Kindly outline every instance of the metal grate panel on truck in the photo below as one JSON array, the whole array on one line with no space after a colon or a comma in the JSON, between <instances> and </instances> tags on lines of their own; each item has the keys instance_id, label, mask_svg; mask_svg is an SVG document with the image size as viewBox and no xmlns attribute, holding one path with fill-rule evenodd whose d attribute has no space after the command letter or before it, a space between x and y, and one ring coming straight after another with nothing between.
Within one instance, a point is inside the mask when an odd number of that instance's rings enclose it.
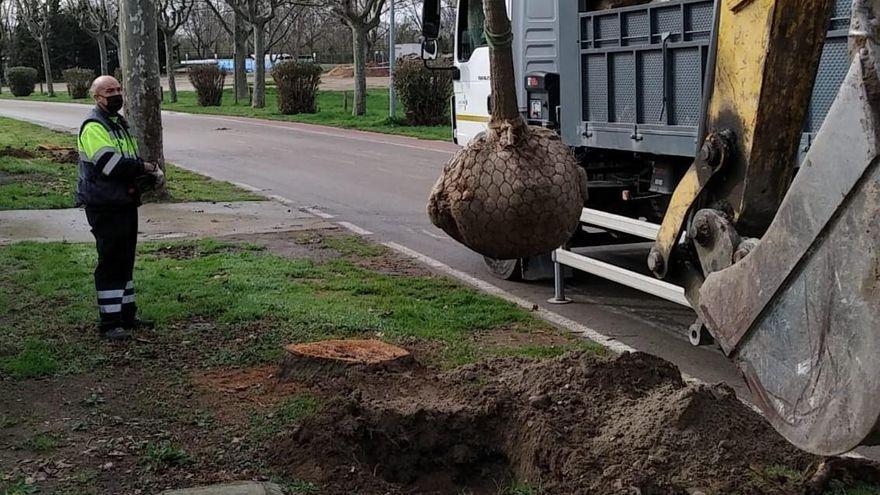
<instances>
[{"instance_id":1,"label":"metal grate panel on truck","mask_svg":"<svg viewBox=\"0 0 880 495\"><path fill-rule=\"evenodd\" d=\"M701 118L703 83L713 22L714 0L671 0L632 7L595 11L587 11L587 2L581 0L578 12L580 57L581 124L577 130L581 146L643 152L665 155L692 156L695 152L697 127ZM847 37L851 0L836 0L805 129L802 149L807 149L813 133L817 132L847 71Z\"/></svg>"}]
</instances>

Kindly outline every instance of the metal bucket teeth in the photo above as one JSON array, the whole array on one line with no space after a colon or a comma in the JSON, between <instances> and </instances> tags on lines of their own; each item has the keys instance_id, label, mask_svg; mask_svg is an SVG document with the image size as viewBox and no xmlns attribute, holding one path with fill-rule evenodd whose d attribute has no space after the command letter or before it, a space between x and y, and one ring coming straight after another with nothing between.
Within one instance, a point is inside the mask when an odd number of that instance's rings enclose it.
<instances>
[{"instance_id":1,"label":"metal bucket teeth","mask_svg":"<svg viewBox=\"0 0 880 495\"><path fill-rule=\"evenodd\" d=\"M799 448L822 455L840 454L861 445L880 442L880 255L880 82L877 75L876 44L862 39L846 80L774 220L758 246L739 263L708 276L700 291L700 310L724 350L735 357L748 382L756 402L774 427Z\"/></svg>"}]
</instances>

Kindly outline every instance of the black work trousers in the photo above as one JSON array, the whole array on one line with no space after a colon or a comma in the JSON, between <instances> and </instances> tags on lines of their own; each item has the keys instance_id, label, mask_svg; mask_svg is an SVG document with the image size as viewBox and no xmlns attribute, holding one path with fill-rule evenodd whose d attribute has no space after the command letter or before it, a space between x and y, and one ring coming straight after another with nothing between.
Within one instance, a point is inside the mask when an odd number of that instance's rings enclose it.
<instances>
[{"instance_id":1,"label":"black work trousers","mask_svg":"<svg viewBox=\"0 0 880 495\"><path fill-rule=\"evenodd\" d=\"M105 331L118 327L129 327L133 325L136 314L135 294L133 280L133 272L137 240L138 221L137 206L131 205L115 207L86 207L86 215L96 242L98 261L94 274L100 318L100 330Z\"/></svg>"}]
</instances>

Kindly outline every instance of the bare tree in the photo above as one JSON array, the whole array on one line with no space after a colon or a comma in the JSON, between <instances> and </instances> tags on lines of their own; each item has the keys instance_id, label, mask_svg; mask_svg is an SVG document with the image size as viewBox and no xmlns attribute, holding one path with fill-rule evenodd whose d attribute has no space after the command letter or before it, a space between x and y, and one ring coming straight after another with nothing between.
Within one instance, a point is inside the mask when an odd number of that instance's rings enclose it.
<instances>
[{"instance_id":1,"label":"bare tree","mask_svg":"<svg viewBox=\"0 0 880 495\"><path fill-rule=\"evenodd\" d=\"M457 9L456 0L441 0L441 23L440 40L441 46L451 50ZM402 22L413 26L417 32L421 32L422 24L422 0L397 0L397 4Z\"/></svg>"},{"instance_id":2,"label":"bare tree","mask_svg":"<svg viewBox=\"0 0 880 495\"><path fill-rule=\"evenodd\" d=\"M285 37L278 43L282 50L294 54L301 54L305 53L310 55L315 52L315 43L327 34L326 23L327 19L326 12L315 8L302 8L298 15L292 17L289 21L291 25L289 30Z\"/></svg>"},{"instance_id":3,"label":"bare tree","mask_svg":"<svg viewBox=\"0 0 880 495\"><path fill-rule=\"evenodd\" d=\"M248 101L250 97L250 93L247 80L246 61L248 51L248 35L249 27L246 19L233 9L231 23L227 22L225 13L211 0L204 0L207 5L228 35L232 37L234 49L233 52L233 77L235 102Z\"/></svg>"},{"instance_id":4,"label":"bare tree","mask_svg":"<svg viewBox=\"0 0 880 495\"><path fill-rule=\"evenodd\" d=\"M177 93L174 69L174 38L178 30L186 23L194 4L194 0L157 0L157 28L163 33L166 57L166 71L167 75L170 100L173 103L177 102Z\"/></svg>"},{"instance_id":5,"label":"bare tree","mask_svg":"<svg viewBox=\"0 0 880 495\"><path fill-rule=\"evenodd\" d=\"M385 0L325 0L326 6L348 26L352 33L353 42L354 72L355 83L353 115L364 115L366 111L366 60L367 38L369 33L378 26L380 22Z\"/></svg>"},{"instance_id":6,"label":"bare tree","mask_svg":"<svg viewBox=\"0 0 880 495\"><path fill-rule=\"evenodd\" d=\"M55 95L54 91L48 43L49 37L52 31L51 22L53 7L57 7L57 3L53 4L52 0L16 0L16 6L18 14L25 24L29 33L39 43L41 50L48 95L54 97Z\"/></svg>"},{"instance_id":7,"label":"bare tree","mask_svg":"<svg viewBox=\"0 0 880 495\"><path fill-rule=\"evenodd\" d=\"M125 100L125 114L137 139L141 155L145 161L158 164L164 171L164 161L161 110L161 93L158 50L157 11L156 4L151 0L121 0L119 8L120 24L119 42L124 86L127 96ZM155 191L159 197L167 197L167 190Z\"/></svg>"},{"instance_id":8,"label":"bare tree","mask_svg":"<svg viewBox=\"0 0 880 495\"><path fill-rule=\"evenodd\" d=\"M9 44L13 28L13 16L11 4L11 0L0 0L0 80L5 79L5 62L6 54L8 51L7 47Z\"/></svg>"},{"instance_id":9,"label":"bare tree","mask_svg":"<svg viewBox=\"0 0 880 495\"><path fill-rule=\"evenodd\" d=\"M184 28L185 35L191 46L195 49L198 58L206 58L208 54L213 52L223 36L224 26L216 20L211 10L200 5L196 5L191 12L188 20Z\"/></svg>"},{"instance_id":10,"label":"bare tree","mask_svg":"<svg viewBox=\"0 0 880 495\"><path fill-rule=\"evenodd\" d=\"M243 18L249 22L253 31L253 38L255 65L255 76L252 103L252 108L265 108L266 73L265 69L266 45L266 26L276 15L279 7L286 4L289 0L227 0L228 4Z\"/></svg>"},{"instance_id":11,"label":"bare tree","mask_svg":"<svg viewBox=\"0 0 880 495\"><path fill-rule=\"evenodd\" d=\"M79 24L97 43L99 48L101 71L102 75L109 74L107 44L108 38L116 45L115 34L118 29L118 0L79 0L74 7Z\"/></svg>"},{"instance_id":12,"label":"bare tree","mask_svg":"<svg viewBox=\"0 0 880 495\"><path fill-rule=\"evenodd\" d=\"M303 17L307 9L304 5L289 3L280 7L276 16L267 26L266 35L266 43L265 48L267 53L271 54L276 47L287 45L291 35L299 25L298 20Z\"/></svg>"}]
</instances>

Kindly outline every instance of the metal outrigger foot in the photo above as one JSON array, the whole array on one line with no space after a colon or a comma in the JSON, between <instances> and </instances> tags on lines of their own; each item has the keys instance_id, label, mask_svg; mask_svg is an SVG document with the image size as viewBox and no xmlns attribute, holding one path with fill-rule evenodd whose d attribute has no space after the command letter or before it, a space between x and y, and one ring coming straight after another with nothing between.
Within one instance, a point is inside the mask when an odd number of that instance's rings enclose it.
<instances>
[{"instance_id":1,"label":"metal outrigger foot","mask_svg":"<svg viewBox=\"0 0 880 495\"><path fill-rule=\"evenodd\" d=\"M555 252L553 253L554 275L554 296L547 301L549 304L562 305L571 303L573 301L565 296L564 275L563 266L557 261Z\"/></svg>"}]
</instances>

